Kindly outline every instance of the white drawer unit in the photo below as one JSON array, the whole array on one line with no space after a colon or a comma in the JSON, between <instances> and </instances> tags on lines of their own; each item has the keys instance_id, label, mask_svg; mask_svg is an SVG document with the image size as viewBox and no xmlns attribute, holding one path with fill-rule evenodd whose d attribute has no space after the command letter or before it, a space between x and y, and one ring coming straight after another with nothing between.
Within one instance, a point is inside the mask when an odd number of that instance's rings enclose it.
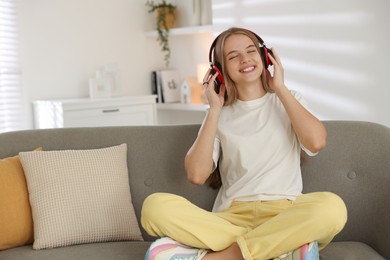
<instances>
[{"instance_id":1,"label":"white drawer unit","mask_svg":"<svg viewBox=\"0 0 390 260\"><path fill-rule=\"evenodd\" d=\"M38 100L33 102L35 128L52 128L75 127L110 126L145 125L152 125L157 123L156 104L156 95L148 95L146 96L118 97L114 98L94 99L87 98L83 99L46 100Z\"/></svg>"}]
</instances>

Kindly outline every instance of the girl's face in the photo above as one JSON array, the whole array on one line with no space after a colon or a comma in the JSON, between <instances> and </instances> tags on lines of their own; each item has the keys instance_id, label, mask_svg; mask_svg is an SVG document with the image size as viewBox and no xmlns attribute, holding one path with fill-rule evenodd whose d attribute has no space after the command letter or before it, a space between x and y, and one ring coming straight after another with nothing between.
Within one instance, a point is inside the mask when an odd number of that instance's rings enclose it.
<instances>
[{"instance_id":1,"label":"girl's face","mask_svg":"<svg viewBox=\"0 0 390 260\"><path fill-rule=\"evenodd\" d=\"M242 34L234 34L225 39L224 47L223 51L223 55L225 59L225 66L226 70L230 77L233 82L238 86L250 83L257 83L261 84L261 80L260 77L263 70L263 66L262 62L261 57L255 45L251 39L247 36Z\"/></svg>"}]
</instances>

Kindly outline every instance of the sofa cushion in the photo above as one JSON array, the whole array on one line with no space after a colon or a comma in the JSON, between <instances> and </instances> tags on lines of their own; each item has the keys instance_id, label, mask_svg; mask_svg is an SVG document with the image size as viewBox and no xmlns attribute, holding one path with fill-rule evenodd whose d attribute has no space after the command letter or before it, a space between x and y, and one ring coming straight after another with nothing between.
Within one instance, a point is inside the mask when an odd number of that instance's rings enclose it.
<instances>
[{"instance_id":1,"label":"sofa cushion","mask_svg":"<svg viewBox=\"0 0 390 260\"><path fill-rule=\"evenodd\" d=\"M27 246L15 248L0 252L0 259L17 259L40 260L66 260L70 259L75 260L95 260L118 259L127 259L131 260L144 259L145 253L152 242L128 241L123 242L117 242L95 243L71 246L53 249L41 250L31 250L31 247ZM332 242L324 249L320 251L320 260L385 260L385 258L381 256L374 250L366 244L358 242L347 241L345 242Z\"/></svg>"},{"instance_id":2,"label":"sofa cushion","mask_svg":"<svg viewBox=\"0 0 390 260\"><path fill-rule=\"evenodd\" d=\"M120 241L118 242L113 242L91 243L43 250L32 250L31 246L25 246L11 249L0 252L0 259L11 260L135 260L144 259L145 254L151 243L152 242L140 241Z\"/></svg>"},{"instance_id":3,"label":"sofa cushion","mask_svg":"<svg viewBox=\"0 0 390 260\"><path fill-rule=\"evenodd\" d=\"M332 242L322 250L320 252L320 260L337 260L344 259L349 260L347 259L356 260L385 260L385 258L379 254L371 247L364 243L355 241L342 241L338 242Z\"/></svg>"},{"instance_id":4,"label":"sofa cushion","mask_svg":"<svg viewBox=\"0 0 390 260\"><path fill-rule=\"evenodd\" d=\"M23 152L19 154L25 172L34 222L34 249L51 248L86 243L106 241L133 240L142 240L141 234L134 211L130 193L127 163L127 144L98 149L33 152Z\"/></svg>"},{"instance_id":5,"label":"sofa cushion","mask_svg":"<svg viewBox=\"0 0 390 260\"><path fill-rule=\"evenodd\" d=\"M2 159L0 159L0 235L0 250L7 249L33 243L33 225L31 209L29 201L27 186L23 169L18 156L15 156ZM42 150L40 148L36 150Z\"/></svg>"}]
</instances>

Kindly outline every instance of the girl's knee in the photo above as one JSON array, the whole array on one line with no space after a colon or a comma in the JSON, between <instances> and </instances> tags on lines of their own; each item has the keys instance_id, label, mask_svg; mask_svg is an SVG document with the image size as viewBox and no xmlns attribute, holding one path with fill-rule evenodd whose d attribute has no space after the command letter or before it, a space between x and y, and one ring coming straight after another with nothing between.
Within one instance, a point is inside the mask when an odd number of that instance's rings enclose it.
<instances>
[{"instance_id":1,"label":"girl's knee","mask_svg":"<svg viewBox=\"0 0 390 260\"><path fill-rule=\"evenodd\" d=\"M343 228L347 220L347 209L345 204L343 200L337 195L333 193L329 192L320 192L316 194L318 197L318 202L314 215L318 217L318 221L322 223L327 223L331 226L338 232Z\"/></svg>"},{"instance_id":2,"label":"girl's knee","mask_svg":"<svg viewBox=\"0 0 390 260\"><path fill-rule=\"evenodd\" d=\"M142 212L148 212L151 210L153 211L159 205L163 199L165 195L164 193L154 193L145 198L145 199L142 206Z\"/></svg>"},{"instance_id":3,"label":"girl's knee","mask_svg":"<svg viewBox=\"0 0 390 260\"><path fill-rule=\"evenodd\" d=\"M174 194L166 193L155 193L150 195L144 200L141 212L141 224L144 229L149 235L162 237L166 235L166 227L175 222L175 214L180 207L190 202L183 197Z\"/></svg>"},{"instance_id":4,"label":"girl's knee","mask_svg":"<svg viewBox=\"0 0 390 260\"><path fill-rule=\"evenodd\" d=\"M165 221L167 217L169 219L172 213L172 207L176 207L173 204L179 200L185 199L177 195L166 193L155 193L150 195L144 200L141 212L141 221L142 223L159 221L157 222Z\"/></svg>"},{"instance_id":5,"label":"girl's knee","mask_svg":"<svg viewBox=\"0 0 390 260\"><path fill-rule=\"evenodd\" d=\"M163 212L166 205L165 201L166 201L170 194L162 193L155 193L150 195L144 200L141 211L141 224L145 231L150 235L157 236L161 235L158 226L165 221Z\"/></svg>"}]
</instances>

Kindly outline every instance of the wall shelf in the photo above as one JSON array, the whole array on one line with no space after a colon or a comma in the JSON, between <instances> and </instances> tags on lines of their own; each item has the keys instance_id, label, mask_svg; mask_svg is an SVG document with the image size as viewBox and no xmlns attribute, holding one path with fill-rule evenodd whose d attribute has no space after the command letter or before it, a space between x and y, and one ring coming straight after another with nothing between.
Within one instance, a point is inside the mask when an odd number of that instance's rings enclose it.
<instances>
[{"instance_id":1,"label":"wall shelf","mask_svg":"<svg viewBox=\"0 0 390 260\"><path fill-rule=\"evenodd\" d=\"M201 124L203 121L209 107L209 104L193 104L171 103L157 103L156 107L157 113L158 124ZM169 37L181 36L198 37L205 37L212 36L213 32L213 27L212 23L207 25L195 26L181 27L173 28L169 30ZM158 34L157 30L151 30L149 31L145 31L144 36L150 38L157 38Z\"/></svg>"},{"instance_id":2,"label":"wall shelf","mask_svg":"<svg viewBox=\"0 0 390 260\"><path fill-rule=\"evenodd\" d=\"M207 104L191 104L173 103L158 103L157 105L157 109L160 110L169 110L188 111L192 111L197 112L195 111L204 112L209 108L209 105Z\"/></svg>"},{"instance_id":3,"label":"wall shelf","mask_svg":"<svg viewBox=\"0 0 390 260\"><path fill-rule=\"evenodd\" d=\"M169 34L171 36L188 35L202 33L212 33L212 29L213 29L212 25L201 25L203 26L186 27L182 27L170 29ZM157 31L155 30L153 31L148 31L144 34L147 36L150 37L157 37Z\"/></svg>"},{"instance_id":4,"label":"wall shelf","mask_svg":"<svg viewBox=\"0 0 390 260\"><path fill-rule=\"evenodd\" d=\"M163 125L168 124L200 124L203 122L209 106L208 104L193 104L171 103L158 103L157 105L158 123Z\"/></svg>"}]
</instances>

